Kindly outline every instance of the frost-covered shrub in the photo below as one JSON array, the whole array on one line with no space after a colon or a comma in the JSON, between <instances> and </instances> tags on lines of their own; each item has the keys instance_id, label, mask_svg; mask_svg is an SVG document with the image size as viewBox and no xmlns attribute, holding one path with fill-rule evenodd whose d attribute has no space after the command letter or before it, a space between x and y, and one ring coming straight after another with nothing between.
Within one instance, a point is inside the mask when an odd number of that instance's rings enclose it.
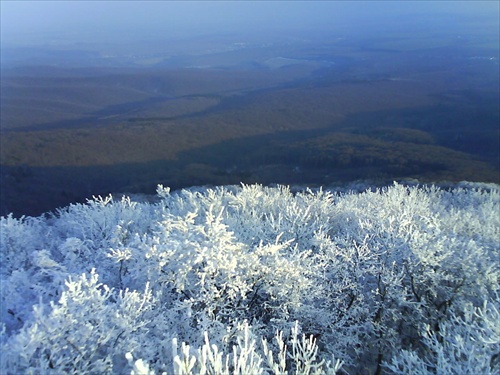
<instances>
[{"instance_id":1,"label":"frost-covered shrub","mask_svg":"<svg viewBox=\"0 0 500 375\"><path fill-rule=\"evenodd\" d=\"M88 277L85 273L74 282L70 276L57 303L51 301L49 305L41 303L34 306L32 319L23 326L21 330L7 341L4 361L7 369L14 374L27 372L38 373L52 372L57 373L106 373L112 371L114 363L124 359L118 353L134 349L140 344L133 336L141 337L141 332L149 322L143 312L151 308L151 293L147 286L143 293L128 290L117 292L98 282L98 275L92 271Z\"/></svg>"},{"instance_id":2,"label":"frost-covered shrub","mask_svg":"<svg viewBox=\"0 0 500 375\"><path fill-rule=\"evenodd\" d=\"M404 350L392 357L391 362L384 365L396 374L407 374L428 375L437 373L450 374L498 374L500 362L499 346L500 342L500 313L496 305L485 302L482 307L473 307L471 303L463 306L462 310L451 315L450 319L439 324L439 331L437 332L429 327L422 333L423 343L428 352L434 353L433 357L427 358L411 350Z\"/></svg>"},{"instance_id":3,"label":"frost-covered shrub","mask_svg":"<svg viewBox=\"0 0 500 375\"><path fill-rule=\"evenodd\" d=\"M326 190L293 192L287 187L268 188L257 185L174 191L158 186L158 203L138 203L126 198L98 197L86 204L73 204L50 217L14 219L11 215L0 219L2 371L8 373L200 373L204 374L255 373L381 373L460 373L500 373L499 278L500 193L497 185L477 186L471 184L447 190L434 187L409 187L398 185L353 194Z\"/></svg>"},{"instance_id":4,"label":"frost-covered shrub","mask_svg":"<svg viewBox=\"0 0 500 375\"><path fill-rule=\"evenodd\" d=\"M47 246L47 237L43 230L43 222L41 218L24 217L17 219L10 214L6 217L0 217L0 241L1 245L0 260L0 276L7 277L17 270L26 269L31 266L31 256L33 252L38 251Z\"/></svg>"}]
</instances>

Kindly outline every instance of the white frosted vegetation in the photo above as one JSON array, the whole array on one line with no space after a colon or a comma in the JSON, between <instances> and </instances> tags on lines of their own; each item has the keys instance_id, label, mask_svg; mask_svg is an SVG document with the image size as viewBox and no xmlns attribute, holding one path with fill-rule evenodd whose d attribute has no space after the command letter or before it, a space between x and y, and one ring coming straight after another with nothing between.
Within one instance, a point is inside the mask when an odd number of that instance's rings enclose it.
<instances>
[{"instance_id":1,"label":"white frosted vegetation","mask_svg":"<svg viewBox=\"0 0 500 375\"><path fill-rule=\"evenodd\" d=\"M143 203L99 197L85 204L73 204L50 218L1 218L1 369L8 374L28 373L219 374L310 374L331 373L498 374L500 370L500 307L499 266L500 194L498 186L474 186L444 190L433 187L407 187L397 184L385 189L361 193L307 192L292 194L288 188L266 188L255 185L170 193L169 189L158 186L159 203Z\"/></svg>"}]
</instances>

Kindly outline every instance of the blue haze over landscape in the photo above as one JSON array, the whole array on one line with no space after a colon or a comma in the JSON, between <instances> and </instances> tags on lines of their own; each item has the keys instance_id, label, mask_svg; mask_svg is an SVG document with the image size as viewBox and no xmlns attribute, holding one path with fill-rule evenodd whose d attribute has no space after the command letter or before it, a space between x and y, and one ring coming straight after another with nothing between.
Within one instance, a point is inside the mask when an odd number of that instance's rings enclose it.
<instances>
[{"instance_id":1,"label":"blue haze over landscape","mask_svg":"<svg viewBox=\"0 0 500 375\"><path fill-rule=\"evenodd\" d=\"M55 1L1 1L1 93L0 214L37 214L99 194L128 192L151 194L158 183L178 188L196 185L215 185L259 182L265 184L334 185L362 181L383 184L396 179L439 183L460 181L499 182L499 1Z\"/></svg>"},{"instance_id":2,"label":"blue haze over landscape","mask_svg":"<svg viewBox=\"0 0 500 375\"><path fill-rule=\"evenodd\" d=\"M174 35L197 36L201 34L237 32L254 33L280 31L295 33L321 31L329 33L346 28L352 31L376 33L377 29L397 29L401 32L414 32L413 28L421 30L432 29L459 29L461 25L479 20L485 27L498 21L498 2L492 1L312 1L303 2L299 1L164 1L2 1L2 45L20 43L29 45L57 40L68 42L104 41L111 42L138 40L144 38L160 38Z\"/></svg>"}]
</instances>

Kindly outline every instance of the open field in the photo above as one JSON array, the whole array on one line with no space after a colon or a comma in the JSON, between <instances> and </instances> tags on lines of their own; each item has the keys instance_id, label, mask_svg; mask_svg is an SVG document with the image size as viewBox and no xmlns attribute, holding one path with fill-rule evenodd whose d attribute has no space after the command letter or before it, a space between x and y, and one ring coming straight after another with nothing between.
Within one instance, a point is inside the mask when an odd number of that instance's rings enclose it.
<instances>
[{"instance_id":1,"label":"open field","mask_svg":"<svg viewBox=\"0 0 500 375\"><path fill-rule=\"evenodd\" d=\"M426 47L429 35L414 39L356 40L335 39L321 43L244 48L188 56L182 61L163 60L152 67L115 68L34 68L12 69L2 76L2 103L0 151L1 173L1 213L36 214L97 194L112 192L151 193L158 182L174 188L201 184L266 183L326 185L362 179L381 181L411 178L429 182L466 180L500 182L498 50L472 43L463 47L453 39L435 39L432 48Z\"/></svg>"}]
</instances>

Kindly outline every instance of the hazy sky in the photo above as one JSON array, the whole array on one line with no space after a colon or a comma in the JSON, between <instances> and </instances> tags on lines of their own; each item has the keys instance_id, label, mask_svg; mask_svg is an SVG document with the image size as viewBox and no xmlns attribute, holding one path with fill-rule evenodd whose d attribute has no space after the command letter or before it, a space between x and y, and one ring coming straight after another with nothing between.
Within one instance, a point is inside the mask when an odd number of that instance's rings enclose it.
<instances>
[{"instance_id":1,"label":"hazy sky","mask_svg":"<svg viewBox=\"0 0 500 375\"><path fill-rule=\"evenodd\" d=\"M57 37L84 41L88 38L113 41L118 37L127 39L132 38L167 37L179 34L203 34L240 31L245 32L273 30L325 30L344 27L387 27L391 25L401 27L416 20L425 26L426 19L438 19L435 25L442 21L444 27L464 21L460 17L476 17L488 19L492 22L499 17L499 2L495 0L487 1L321 1L109 1L41 1L1 0L1 35L3 43L38 41L46 37Z\"/></svg>"}]
</instances>

